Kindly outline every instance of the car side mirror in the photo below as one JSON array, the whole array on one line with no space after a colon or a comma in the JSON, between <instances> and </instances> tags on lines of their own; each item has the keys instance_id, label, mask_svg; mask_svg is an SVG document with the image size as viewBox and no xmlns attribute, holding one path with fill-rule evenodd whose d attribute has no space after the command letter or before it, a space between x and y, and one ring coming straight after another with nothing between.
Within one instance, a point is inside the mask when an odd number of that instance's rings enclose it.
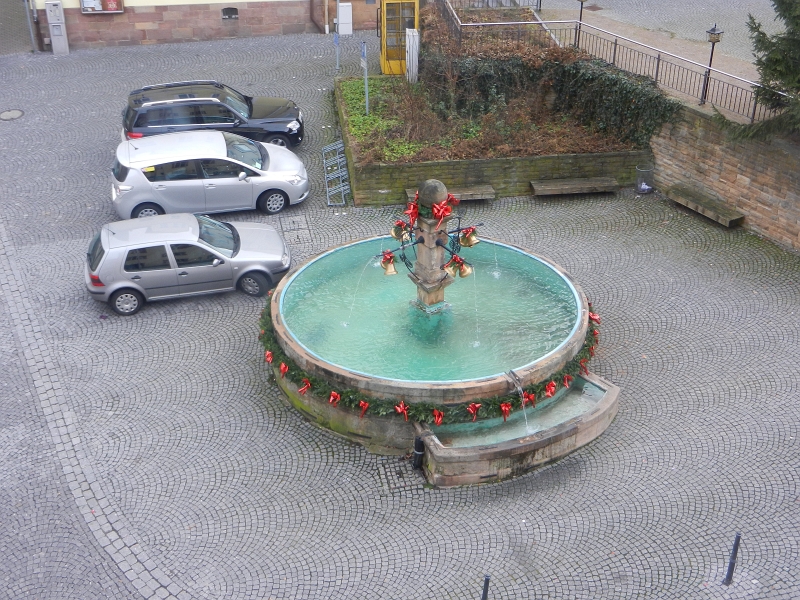
<instances>
[{"instance_id":1,"label":"car side mirror","mask_svg":"<svg viewBox=\"0 0 800 600\"><path fill-rule=\"evenodd\" d=\"M224 261L220 259L216 258L212 261L212 266L215 267L219 266L220 264L224 264Z\"/></svg>"},{"instance_id":2,"label":"car side mirror","mask_svg":"<svg viewBox=\"0 0 800 600\"><path fill-rule=\"evenodd\" d=\"M238 180L241 181L243 181L247 179L247 175L246 172L240 172L238 176Z\"/></svg>"},{"instance_id":3,"label":"car side mirror","mask_svg":"<svg viewBox=\"0 0 800 600\"><path fill-rule=\"evenodd\" d=\"M241 125L244 122L240 119L236 118L233 122L233 127L237 127Z\"/></svg>"}]
</instances>

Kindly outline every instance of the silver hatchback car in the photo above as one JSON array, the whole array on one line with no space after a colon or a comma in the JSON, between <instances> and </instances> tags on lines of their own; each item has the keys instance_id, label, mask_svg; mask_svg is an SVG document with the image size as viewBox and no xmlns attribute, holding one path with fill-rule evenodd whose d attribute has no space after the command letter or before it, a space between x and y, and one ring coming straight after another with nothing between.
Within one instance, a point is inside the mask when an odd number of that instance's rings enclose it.
<instances>
[{"instance_id":1,"label":"silver hatchback car","mask_svg":"<svg viewBox=\"0 0 800 600\"><path fill-rule=\"evenodd\" d=\"M115 211L122 219L137 218L177 212L201 212L208 213L258 209L270 214L279 212L288 205L302 202L310 194L306 168L295 154L286 148L254 141L228 132L214 131L186 131L124 141L118 146L111 176L112 200Z\"/></svg>"},{"instance_id":2,"label":"silver hatchback car","mask_svg":"<svg viewBox=\"0 0 800 600\"><path fill-rule=\"evenodd\" d=\"M232 223L220 222L203 215L173 214L105 224L92 240L87 253L85 280L88 291L94 300L108 302L117 315L134 315L146 301L234 290L236 286L250 296L262 296L283 277L290 267L291 257L289 248L275 228L267 224L238 222Z\"/></svg>"}]
</instances>

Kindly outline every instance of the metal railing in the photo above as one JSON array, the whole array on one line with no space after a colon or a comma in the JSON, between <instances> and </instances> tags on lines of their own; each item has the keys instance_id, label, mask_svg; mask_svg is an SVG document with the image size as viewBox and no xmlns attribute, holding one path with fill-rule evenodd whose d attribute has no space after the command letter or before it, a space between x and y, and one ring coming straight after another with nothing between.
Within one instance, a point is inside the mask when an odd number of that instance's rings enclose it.
<instances>
[{"instance_id":1,"label":"metal railing","mask_svg":"<svg viewBox=\"0 0 800 600\"><path fill-rule=\"evenodd\" d=\"M468 10L511 7L517 7L517 3L507 4L510 0L438 0L451 32L461 48L477 48L489 41L498 41L546 47L575 47L594 57L632 74L650 77L659 85L698 100L700 104L709 103L722 110L748 118L751 122L764 120L775 116L778 111L758 103L754 91L760 84L707 66L579 21L540 21L481 23L463 22L458 11L468 20Z\"/></svg>"}]
</instances>

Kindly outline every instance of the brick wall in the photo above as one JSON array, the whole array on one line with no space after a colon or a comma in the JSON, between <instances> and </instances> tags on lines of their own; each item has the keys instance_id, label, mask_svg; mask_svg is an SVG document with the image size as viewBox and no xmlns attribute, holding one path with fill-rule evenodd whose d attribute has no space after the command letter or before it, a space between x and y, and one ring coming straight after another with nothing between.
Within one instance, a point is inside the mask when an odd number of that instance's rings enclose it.
<instances>
[{"instance_id":1,"label":"brick wall","mask_svg":"<svg viewBox=\"0 0 800 600\"><path fill-rule=\"evenodd\" d=\"M685 106L676 124L666 124L659 135L650 141L655 159L655 183L661 190L680 183L694 188L710 197L724 202L744 214L746 227L788 248L800 251L800 146L787 140L775 140L767 142L730 142L709 116L690 106Z\"/></svg>"},{"instance_id":2,"label":"brick wall","mask_svg":"<svg viewBox=\"0 0 800 600\"><path fill-rule=\"evenodd\" d=\"M317 32L310 20L308 0L297 1L175 5L163 6L125 7L125 12L118 14L82 14L78 8L64 9L69 44L71 49L127 45L140 45L170 42L177 42L309 32ZM39 10L39 28L43 37L49 36L45 11ZM229 7L238 8L238 19L222 19L222 9Z\"/></svg>"}]
</instances>

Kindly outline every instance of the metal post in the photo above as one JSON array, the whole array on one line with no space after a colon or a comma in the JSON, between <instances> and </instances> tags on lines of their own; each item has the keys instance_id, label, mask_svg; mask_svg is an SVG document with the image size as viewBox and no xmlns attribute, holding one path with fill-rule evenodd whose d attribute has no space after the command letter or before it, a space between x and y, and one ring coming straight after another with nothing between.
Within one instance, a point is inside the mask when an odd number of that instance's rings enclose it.
<instances>
[{"instance_id":1,"label":"metal post","mask_svg":"<svg viewBox=\"0 0 800 600\"><path fill-rule=\"evenodd\" d=\"M482 600L488 600L488 590L489 586L490 576L487 574L484 579L484 584L482 596Z\"/></svg>"},{"instance_id":2,"label":"metal post","mask_svg":"<svg viewBox=\"0 0 800 600\"><path fill-rule=\"evenodd\" d=\"M756 114L758 102L758 100L754 93L753 95L753 109L750 117L750 121L751 125L754 122Z\"/></svg>"},{"instance_id":3,"label":"metal post","mask_svg":"<svg viewBox=\"0 0 800 600\"><path fill-rule=\"evenodd\" d=\"M340 70L340 47L339 36L338 32L334 32L334 41L336 56L336 72L338 73Z\"/></svg>"},{"instance_id":4,"label":"metal post","mask_svg":"<svg viewBox=\"0 0 800 600\"><path fill-rule=\"evenodd\" d=\"M715 44L715 42L711 42L711 50L708 68L705 74L704 83L701 98L699 104L701 105L705 104L707 96L710 74L710 69L712 64Z\"/></svg>"},{"instance_id":5,"label":"metal post","mask_svg":"<svg viewBox=\"0 0 800 600\"><path fill-rule=\"evenodd\" d=\"M655 71L654 80L657 84L658 83L658 79L660 67L660 59L661 61L660 52L657 56L656 68Z\"/></svg>"},{"instance_id":6,"label":"metal post","mask_svg":"<svg viewBox=\"0 0 800 600\"><path fill-rule=\"evenodd\" d=\"M24 0L25 2L26 18L32 45L32 52L39 52L38 43L34 34L33 24L32 19L32 15L31 13L35 10L35 6L33 4L33 0Z\"/></svg>"},{"instance_id":7,"label":"metal post","mask_svg":"<svg viewBox=\"0 0 800 600\"><path fill-rule=\"evenodd\" d=\"M741 537L741 533L736 532L735 538L728 565L725 577L721 583L726 586L731 584L733 575Z\"/></svg>"},{"instance_id":8,"label":"metal post","mask_svg":"<svg viewBox=\"0 0 800 600\"><path fill-rule=\"evenodd\" d=\"M618 39L616 38L614 39L614 43L613 54L611 64L615 65L616 58L618 45Z\"/></svg>"},{"instance_id":9,"label":"metal post","mask_svg":"<svg viewBox=\"0 0 800 600\"><path fill-rule=\"evenodd\" d=\"M367 49L366 42L362 40L361 57L361 65L363 69L364 76L365 98L365 109L366 115L369 115L369 102L368 79L367 57L366 53Z\"/></svg>"},{"instance_id":10,"label":"metal post","mask_svg":"<svg viewBox=\"0 0 800 600\"><path fill-rule=\"evenodd\" d=\"M422 467L425 447L421 437L417 436L414 441L414 450L413 454L412 467L415 469L421 469Z\"/></svg>"},{"instance_id":11,"label":"metal post","mask_svg":"<svg viewBox=\"0 0 800 600\"><path fill-rule=\"evenodd\" d=\"M578 23L576 29L576 40L575 47L578 48L580 47L580 37L582 21L582 17L583 5L585 0L578 0L580 3L580 7L579 18Z\"/></svg>"}]
</instances>

